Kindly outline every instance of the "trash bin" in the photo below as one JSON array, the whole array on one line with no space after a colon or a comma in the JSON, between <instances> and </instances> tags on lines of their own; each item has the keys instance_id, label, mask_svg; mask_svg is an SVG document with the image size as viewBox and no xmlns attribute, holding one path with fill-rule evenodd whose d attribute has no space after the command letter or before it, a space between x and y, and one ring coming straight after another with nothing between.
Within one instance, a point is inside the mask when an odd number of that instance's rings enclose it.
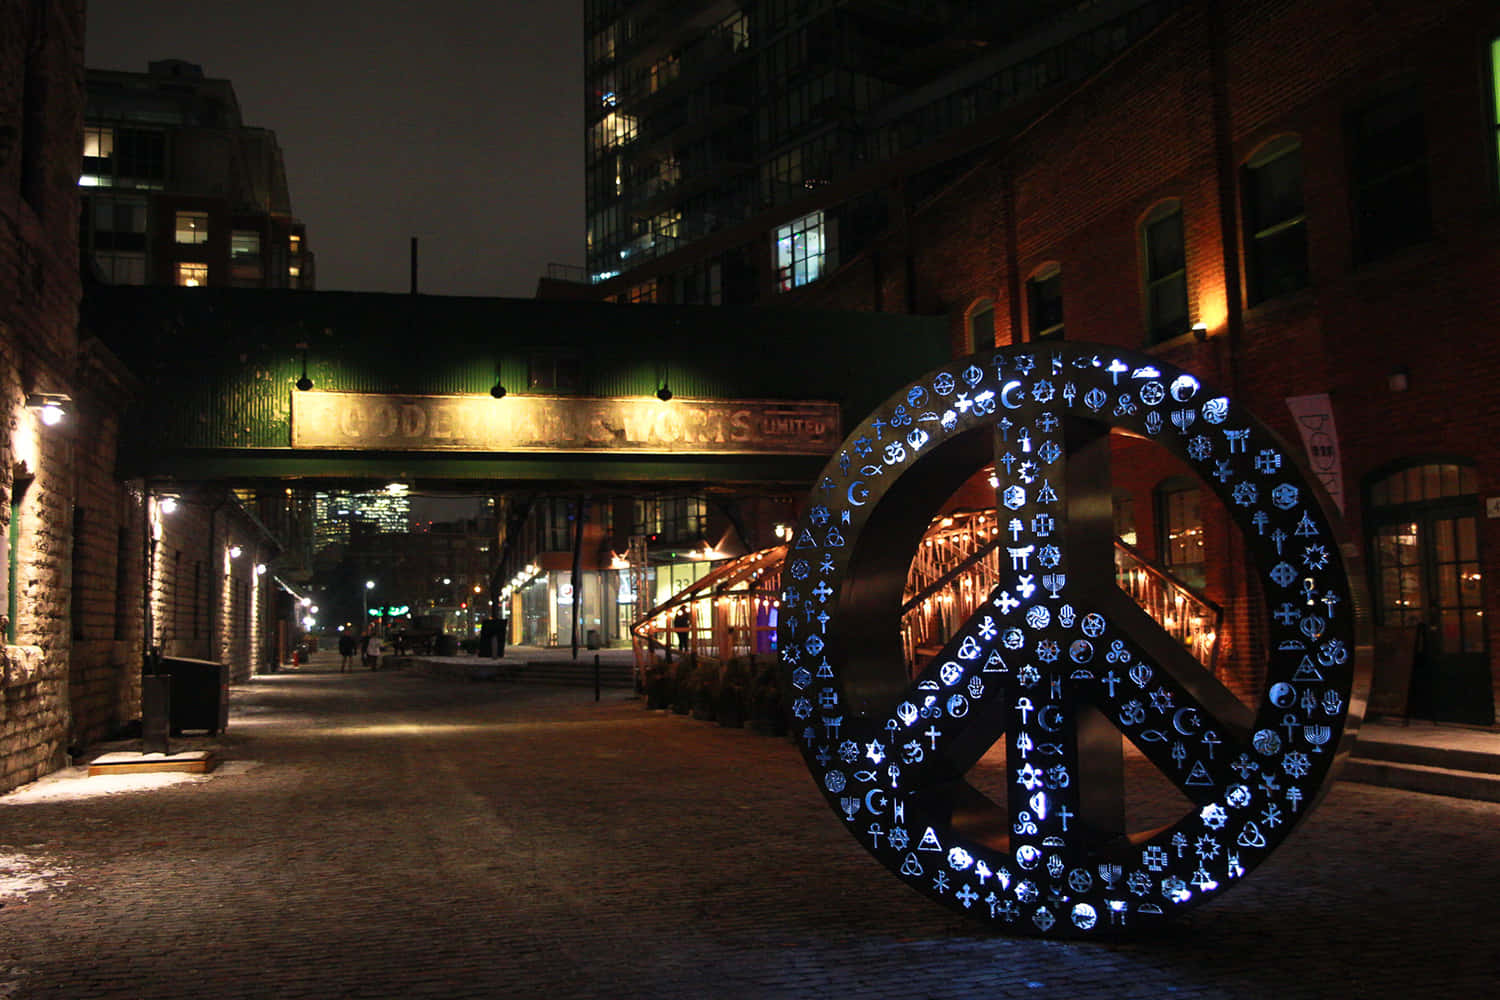
<instances>
[{"instance_id":1,"label":"trash bin","mask_svg":"<svg viewBox=\"0 0 1500 1000\"><path fill-rule=\"evenodd\" d=\"M482 621L480 629L477 655L489 658L500 658L504 656L504 629L502 620L490 618Z\"/></svg>"},{"instance_id":2,"label":"trash bin","mask_svg":"<svg viewBox=\"0 0 1500 1000\"><path fill-rule=\"evenodd\" d=\"M170 709L171 731L175 736L185 731L205 731L214 736L227 728L228 700L228 665L221 662L172 657L163 657L158 668L159 672L170 676Z\"/></svg>"},{"instance_id":3,"label":"trash bin","mask_svg":"<svg viewBox=\"0 0 1500 1000\"><path fill-rule=\"evenodd\" d=\"M601 639L599 629L588 629L586 639L586 645L588 650L598 650L601 646Z\"/></svg>"}]
</instances>

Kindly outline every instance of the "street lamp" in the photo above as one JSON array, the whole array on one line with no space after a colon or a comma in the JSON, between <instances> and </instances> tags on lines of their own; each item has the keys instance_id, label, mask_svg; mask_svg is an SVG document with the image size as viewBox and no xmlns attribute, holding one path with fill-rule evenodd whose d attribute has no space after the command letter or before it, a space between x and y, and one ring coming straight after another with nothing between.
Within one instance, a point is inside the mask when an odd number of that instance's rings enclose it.
<instances>
[{"instance_id":1,"label":"street lamp","mask_svg":"<svg viewBox=\"0 0 1500 1000\"><path fill-rule=\"evenodd\" d=\"M369 629L369 621L368 598L369 592L375 587L375 583L372 579L365 582L365 588L362 594L362 601L364 609L364 613L362 621L362 629Z\"/></svg>"}]
</instances>

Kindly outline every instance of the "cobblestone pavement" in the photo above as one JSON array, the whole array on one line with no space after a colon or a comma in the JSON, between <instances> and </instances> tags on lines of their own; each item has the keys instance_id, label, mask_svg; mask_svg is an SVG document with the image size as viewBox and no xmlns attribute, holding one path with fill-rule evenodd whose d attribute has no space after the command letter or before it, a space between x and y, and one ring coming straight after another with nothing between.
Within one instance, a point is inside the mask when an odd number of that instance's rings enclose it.
<instances>
[{"instance_id":1,"label":"cobblestone pavement","mask_svg":"<svg viewBox=\"0 0 1500 1000\"><path fill-rule=\"evenodd\" d=\"M1500 958L1493 889L1500 880L1500 806L1341 783L1300 831L1241 886L1153 937L1128 943L1064 943L999 937L919 898L862 852L823 803L790 742L646 709L616 692L595 704L590 690L434 681L392 672L329 672L320 657L303 670L264 677L234 689L230 730L220 741L227 764L212 776L110 795L0 796L0 998L661 997L1389 997L1490 995Z\"/></svg>"}]
</instances>

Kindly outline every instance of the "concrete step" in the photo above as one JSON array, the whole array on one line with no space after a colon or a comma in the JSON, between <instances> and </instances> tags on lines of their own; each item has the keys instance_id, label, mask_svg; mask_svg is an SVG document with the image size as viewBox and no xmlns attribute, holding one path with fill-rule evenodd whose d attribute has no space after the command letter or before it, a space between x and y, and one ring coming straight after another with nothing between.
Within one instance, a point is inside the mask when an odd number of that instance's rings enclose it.
<instances>
[{"instance_id":1,"label":"concrete step","mask_svg":"<svg viewBox=\"0 0 1500 1000\"><path fill-rule=\"evenodd\" d=\"M1339 775L1340 779L1380 786L1482 801L1500 802L1500 775L1489 771L1480 771L1388 760L1378 760L1355 756L1346 761Z\"/></svg>"},{"instance_id":2,"label":"concrete step","mask_svg":"<svg viewBox=\"0 0 1500 1000\"><path fill-rule=\"evenodd\" d=\"M1354 758L1371 762L1408 764L1434 768L1459 770L1500 776L1500 752L1480 749L1397 741L1390 739L1361 737L1356 743L1353 752Z\"/></svg>"},{"instance_id":3,"label":"concrete step","mask_svg":"<svg viewBox=\"0 0 1500 1000\"><path fill-rule=\"evenodd\" d=\"M581 655L579 661L561 660L529 661L513 670L509 679L524 683L539 683L572 686L588 686L594 684L595 670L592 658ZM600 687L619 688L629 688L633 686L633 667L629 664L601 662L599 669Z\"/></svg>"}]
</instances>

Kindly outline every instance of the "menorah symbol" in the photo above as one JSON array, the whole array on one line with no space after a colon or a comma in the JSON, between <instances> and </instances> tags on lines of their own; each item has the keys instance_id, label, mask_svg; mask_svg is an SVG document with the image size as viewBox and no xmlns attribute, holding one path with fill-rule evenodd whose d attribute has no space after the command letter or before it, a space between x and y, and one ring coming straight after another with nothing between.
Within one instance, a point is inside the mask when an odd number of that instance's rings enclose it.
<instances>
[{"instance_id":1,"label":"menorah symbol","mask_svg":"<svg viewBox=\"0 0 1500 1000\"><path fill-rule=\"evenodd\" d=\"M1322 746L1330 741L1332 734L1332 728L1326 725L1316 724L1310 724L1303 727L1305 740L1313 746L1315 752L1322 752Z\"/></svg>"},{"instance_id":2,"label":"menorah symbol","mask_svg":"<svg viewBox=\"0 0 1500 1000\"><path fill-rule=\"evenodd\" d=\"M1106 864L1098 865L1097 870L1107 889L1112 892L1115 890L1116 884L1123 874L1123 866L1119 864Z\"/></svg>"},{"instance_id":3,"label":"menorah symbol","mask_svg":"<svg viewBox=\"0 0 1500 1000\"><path fill-rule=\"evenodd\" d=\"M859 810L861 805L861 798L846 796L841 798L840 802L845 814L846 820L852 822Z\"/></svg>"},{"instance_id":4,"label":"menorah symbol","mask_svg":"<svg viewBox=\"0 0 1500 1000\"><path fill-rule=\"evenodd\" d=\"M1061 590L1066 586L1067 576L1065 573L1049 573L1042 576L1042 586L1049 591L1051 598L1056 599L1060 596Z\"/></svg>"}]
</instances>

